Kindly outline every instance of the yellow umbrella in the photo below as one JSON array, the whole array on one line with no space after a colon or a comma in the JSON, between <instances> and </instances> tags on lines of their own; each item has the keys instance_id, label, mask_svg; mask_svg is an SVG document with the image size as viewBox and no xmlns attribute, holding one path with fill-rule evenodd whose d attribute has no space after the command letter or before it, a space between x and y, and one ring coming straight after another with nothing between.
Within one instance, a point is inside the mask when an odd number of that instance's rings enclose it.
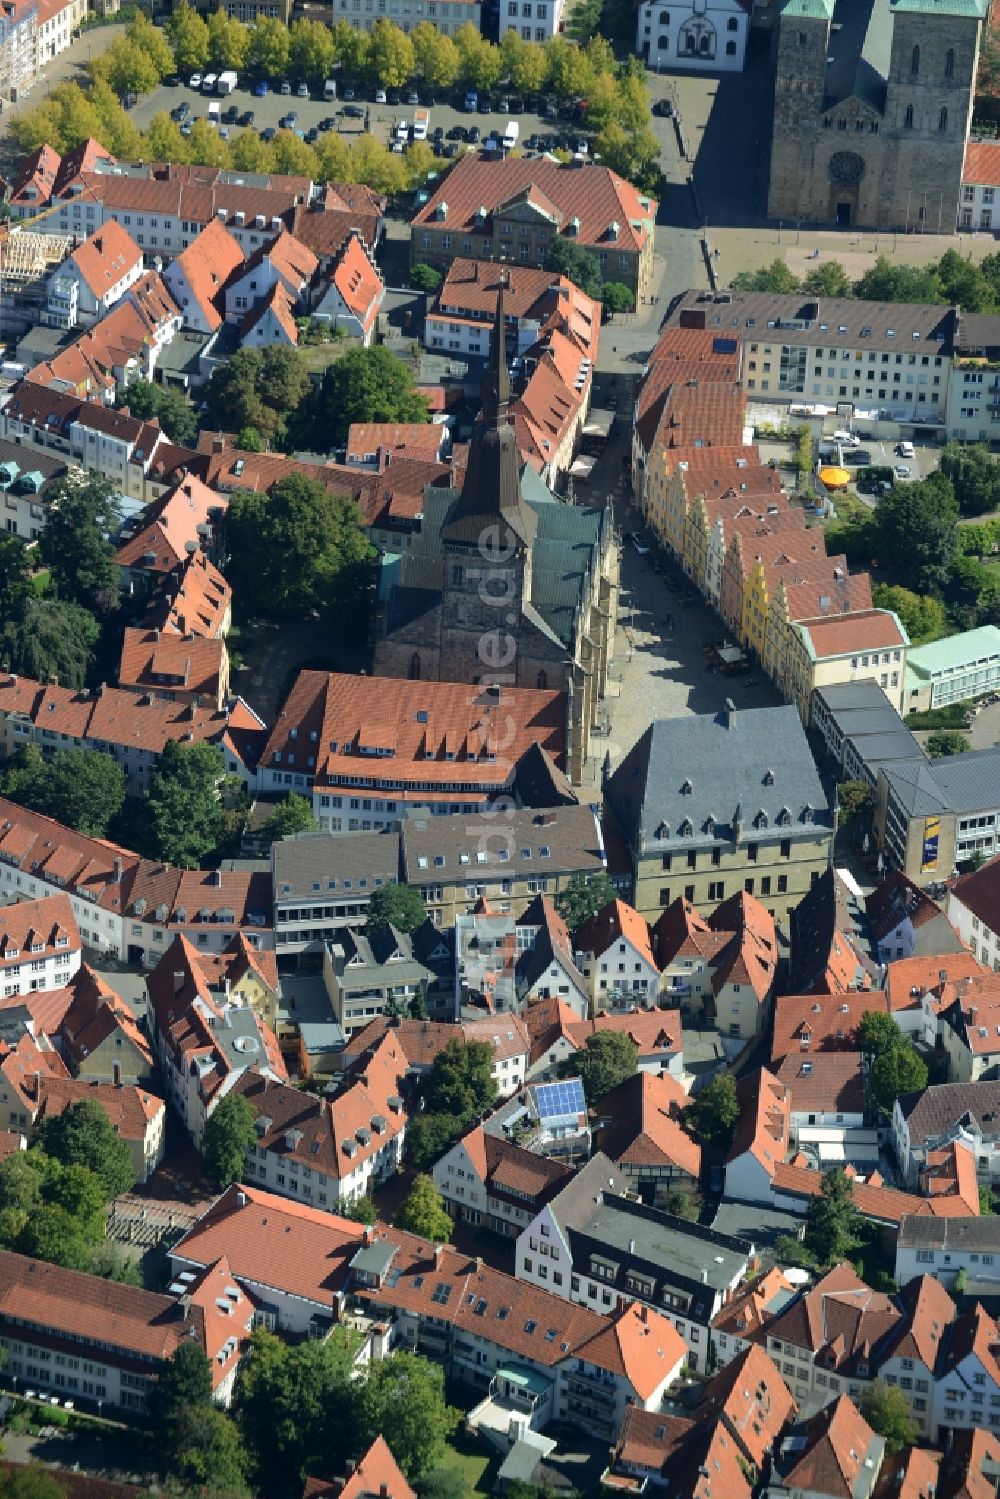
<instances>
[{"instance_id":1,"label":"yellow umbrella","mask_svg":"<svg viewBox=\"0 0 1000 1499\"><path fill-rule=\"evenodd\" d=\"M820 469L818 477L824 486L828 489L838 489L846 487L851 481L852 475L847 469L837 466L831 466Z\"/></svg>"}]
</instances>

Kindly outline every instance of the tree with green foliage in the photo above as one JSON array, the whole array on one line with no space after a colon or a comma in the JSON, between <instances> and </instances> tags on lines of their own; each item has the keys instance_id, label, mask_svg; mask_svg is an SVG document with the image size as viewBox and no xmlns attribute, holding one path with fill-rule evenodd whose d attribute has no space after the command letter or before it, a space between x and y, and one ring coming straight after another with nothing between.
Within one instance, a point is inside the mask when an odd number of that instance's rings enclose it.
<instances>
[{"instance_id":1,"label":"tree with green foliage","mask_svg":"<svg viewBox=\"0 0 1000 1499\"><path fill-rule=\"evenodd\" d=\"M851 283L842 265L837 261L827 261L810 269L802 283L802 290L810 296L836 297L841 298L850 296L852 292Z\"/></svg>"},{"instance_id":2,"label":"tree with green foliage","mask_svg":"<svg viewBox=\"0 0 1000 1499\"><path fill-rule=\"evenodd\" d=\"M927 479L897 486L880 504L875 519L880 560L893 571L898 582L918 593L941 594L957 551L958 527L958 508L950 482L943 475L933 474Z\"/></svg>"},{"instance_id":3,"label":"tree with green foliage","mask_svg":"<svg viewBox=\"0 0 1000 1499\"><path fill-rule=\"evenodd\" d=\"M355 500L331 494L319 480L297 473L277 481L269 494L247 490L237 491L231 498L226 517L227 577L248 613L264 618L287 620L354 610L360 612L370 583L372 550Z\"/></svg>"},{"instance_id":4,"label":"tree with green foliage","mask_svg":"<svg viewBox=\"0 0 1000 1499\"><path fill-rule=\"evenodd\" d=\"M356 422L373 423L425 423L429 419L426 399L416 392L412 374L405 363L384 346L353 349L325 369L322 382L299 412L302 435L311 437L310 445L322 453L345 442L351 425Z\"/></svg>"},{"instance_id":5,"label":"tree with green foliage","mask_svg":"<svg viewBox=\"0 0 1000 1499\"><path fill-rule=\"evenodd\" d=\"M626 1032L604 1030L587 1038L585 1046L566 1059L562 1066L563 1076L580 1077L588 1105L593 1106L606 1094L634 1075L638 1067L638 1046Z\"/></svg>"},{"instance_id":6,"label":"tree with green foliage","mask_svg":"<svg viewBox=\"0 0 1000 1499\"><path fill-rule=\"evenodd\" d=\"M692 1222L697 1221L703 1208L699 1192L693 1183L675 1180L668 1183L665 1189L657 1196L656 1205L659 1209L671 1215Z\"/></svg>"},{"instance_id":7,"label":"tree with green foliage","mask_svg":"<svg viewBox=\"0 0 1000 1499\"><path fill-rule=\"evenodd\" d=\"M436 292L443 279L440 271L425 263L418 263L411 268L410 275L410 284L416 289L429 294Z\"/></svg>"},{"instance_id":8,"label":"tree with green foliage","mask_svg":"<svg viewBox=\"0 0 1000 1499\"><path fill-rule=\"evenodd\" d=\"M810 1198L806 1216L803 1243L813 1253L819 1265L832 1265L844 1261L859 1242L861 1220L854 1203L852 1182L843 1169L838 1166L823 1173L820 1194Z\"/></svg>"},{"instance_id":9,"label":"tree with green foliage","mask_svg":"<svg viewBox=\"0 0 1000 1499\"><path fill-rule=\"evenodd\" d=\"M244 1176L247 1153L256 1140L256 1114L248 1101L241 1093L230 1091L207 1118L202 1138L202 1155L205 1168L216 1189L222 1191Z\"/></svg>"},{"instance_id":10,"label":"tree with green foliage","mask_svg":"<svg viewBox=\"0 0 1000 1499\"><path fill-rule=\"evenodd\" d=\"M738 272L732 279L732 289L750 292L771 292L787 294L800 290L801 283L782 258L777 257L768 265L753 271Z\"/></svg>"},{"instance_id":11,"label":"tree with green foliage","mask_svg":"<svg viewBox=\"0 0 1000 1499\"><path fill-rule=\"evenodd\" d=\"M47 761L35 746L28 746L11 757L2 783L4 795L90 837L105 838L111 822L125 804L126 777L113 757L103 751L59 750Z\"/></svg>"},{"instance_id":12,"label":"tree with green foliage","mask_svg":"<svg viewBox=\"0 0 1000 1499\"><path fill-rule=\"evenodd\" d=\"M609 317L618 314L632 312L635 306L635 297L631 288L620 282L611 281L603 283L601 295L602 304L605 312Z\"/></svg>"},{"instance_id":13,"label":"tree with green foliage","mask_svg":"<svg viewBox=\"0 0 1000 1499\"><path fill-rule=\"evenodd\" d=\"M885 256L880 256L855 285L855 295L862 299L879 301L934 304L944 302L945 298L933 269L904 264L892 264Z\"/></svg>"},{"instance_id":14,"label":"tree with green foliage","mask_svg":"<svg viewBox=\"0 0 1000 1499\"><path fill-rule=\"evenodd\" d=\"M432 21L420 21L410 34L414 54L415 66L429 89L435 92L448 90L453 86L458 76L460 62L458 50L450 37L439 31Z\"/></svg>"},{"instance_id":15,"label":"tree with green foliage","mask_svg":"<svg viewBox=\"0 0 1000 1499\"><path fill-rule=\"evenodd\" d=\"M41 681L57 678L62 686L78 689L83 687L94 658L94 653L100 634L100 628L95 618L87 609L58 599L37 597L30 589L8 600L8 608L0 628L0 657L10 671Z\"/></svg>"},{"instance_id":16,"label":"tree with green foliage","mask_svg":"<svg viewBox=\"0 0 1000 1499\"><path fill-rule=\"evenodd\" d=\"M31 1462L24 1466L0 1470L0 1499L69 1499L69 1490L56 1474L36 1463Z\"/></svg>"},{"instance_id":17,"label":"tree with green foliage","mask_svg":"<svg viewBox=\"0 0 1000 1499\"><path fill-rule=\"evenodd\" d=\"M222 69L240 71L246 66L250 42L250 29L236 17L229 15L221 8L207 17L209 62Z\"/></svg>"},{"instance_id":18,"label":"tree with green foliage","mask_svg":"<svg viewBox=\"0 0 1000 1499\"><path fill-rule=\"evenodd\" d=\"M887 1455L891 1456L915 1445L920 1438L920 1425L904 1392L897 1385L887 1385L879 1381L868 1385L863 1392L859 1403L862 1415L874 1431L885 1439L885 1448Z\"/></svg>"},{"instance_id":19,"label":"tree with green foliage","mask_svg":"<svg viewBox=\"0 0 1000 1499\"><path fill-rule=\"evenodd\" d=\"M370 937L383 927L391 925L401 932L409 934L424 924L427 918L426 908L419 892L415 887L390 881L373 890L368 906L366 925L366 932Z\"/></svg>"},{"instance_id":20,"label":"tree with green foliage","mask_svg":"<svg viewBox=\"0 0 1000 1499\"><path fill-rule=\"evenodd\" d=\"M423 1112L413 1118L407 1128L405 1138L405 1155L408 1162L419 1171L428 1171L462 1133L463 1125L450 1114Z\"/></svg>"},{"instance_id":21,"label":"tree with green foliage","mask_svg":"<svg viewBox=\"0 0 1000 1499\"><path fill-rule=\"evenodd\" d=\"M207 63L209 52L209 27L188 0L181 0L180 4L174 6L165 24L166 32L173 49L176 67L183 74L203 69Z\"/></svg>"},{"instance_id":22,"label":"tree with green foliage","mask_svg":"<svg viewBox=\"0 0 1000 1499\"><path fill-rule=\"evenodd\" d=\"M121 526L121 500L115 485L96 474L74 472L54 484L49 492L46 524L41 533L38 544L40 559L49 570L52 585L61 601L74 604L98 614L109 614L117 605L120 592L120 582L113 539Z\"/></svg>"},{"instance_id":23,"label":"tree with green foliage","mask_svg":"<svg viewBox=\"0 0 1000 1499\"><path fill-rule=\"evenodd\" d=\"M446 1243L451 1237L454 1225L445 1207L441 1194L436 1190L432 1177L428 1174L418 1174L413 1180L410 1190L395 1213L395 1227L437 1243Z\"/></svg>"},{"instance_id":24,"label":"tree with green foliage","mask_svg":"<svg viewBox=\"0 0 1000 1499\"><path fill-rule=\"evenodd\" d=\"M433 1469L443 1454L446 1441L458 1425L460 1412L448 1406L445 1396L444 1370L416 1353L399 1352L371 1364L367 1377L360 1391L360 1413L364 1429L390 1434L393 1455L408 1481L414 1483Z\"/></svg>"},{"instance_id":25,"label":"tree with green foliage","mask_svg":"<svg viewBox=\"0 0 1000 1499\"><path fill-rule=\"evenodd\" d=\"M283 438L288 415L296 410L305 397L310 382L303 356L297 348L271 344L263 349L240 348L226 362L215 369L205 389L209 425L228 431L238 431L245 427L253 427L266 437L276 440Z\"/></svg>"},{"instance_id":26,"label":"tree with green foliage","mask_svg":"<svg viewBox=\"0 0 1000 1499\"><path fill-rule=\"evenodd\" d=\"M185 446L194 447L197 441L198 421L196 409L185 391L174 385L165 386L144 380L138 380L120 391L117 403L118 407L127 407L132 416L145 420L156 419L170 441Z\"/></svg>"},{"instance_id":27,"label":"tree with green foliage","mask_svg":"<svg viewBox=\"0 0 1000 1499\"><path fill-rule=\"evenodd\" d=\"M30 586L30 560L27 546L23 539L12 533L0 531L0 608L6 611L11 594L19 595Z\"/></svg>"},{"instance_id":28,"label":"tree with green foliage","mask_svg":"<svg viewBox=\"0 0 1000 1499\"><path fill-rule=\"evenodd\" d=\"M476 1041L466 1043L453 1038L435 1057L424 1088L426 1106L428 1113L449 1115L460 1123L460 1127L489 1111L497 1100L497 1083L492 1071L493 1050L489 1043Z\"/></svg>"},{"instance_id":29,"label":"tree with green foliage","mask_svg":"<svg viewBox=\"0 0 1000 1499\"><path fill-rule=\"evenodd\" d=\"M695 1098L684 1111L683 1117L685 1126L692 1135L703 1144L727 1147L731 1142L739 1114L739 1107L735 1081L727 1072L716 1076Z\"/></svg>"},{"instance_id":30,"label":"tree with green foliage","mask_svg":"<svg viewBox=\"0 0 1000 1499\"><path fill-rule=\"evenodd\" d=\"M980 1186L979 1192L980 1216L991 1216L995 1214L996 1209L992 1186Z\"/></svg>"},{"instance_id":31,"label":"tree with green foliage","mask_svg":"<svg viewBox=\"0 0 1000 1499\"><path fill-rule=\"evenodd\" d=\"M971 742L965 735L956 730L945 729L932 732L928 737L926 747L928 755L932 758L941 758L964 753L970 750Z\"/></svg>"},{"instance_id":32,"label":"tree with green foliage","mask_svg":"<svg viewBox=\"0 0 1000 1499\"><path fill-rule=\"evenodd\" d=\"M850 780L837 784L837 795L839 825L843 826L867 817L874 806L874 790L867 781Z\"/></svg>"},{"instance_id":33,"label":"tree with green foliage","mask_svg":"<svg viewBox=\"0 0 1000 1499\"><path fill-rule=\"evenodd\" d=\"M282 77L288 70L290 55L290 35L288 27L282 20L272 17L260 17L251 30L247 59L248 68L257 77L275 79Z\"/></svg>"},{"instance_id":34,"label":"tree with green foliage","mask_svg":"<svg viewBox=\"0 0 1000 1499\"><path fill-rule=\"evenodd\" d=\"M250 1459L257 1493L269 1495L298 1494L307 1473L340 1473L349 1457L355 1456L368 1427L360 1425L359 1392L352 1380L351 1360L343 1342L334 1338L312 1340L292 1346L261 1327L252 1334L249 1352L242 1366L237 1399L237 1418Z\"/></svg>"},{"instance_id":35,"label":"tree with green foliage","mask_svg":"<svg viewBox=\"0 0 1000 1499\"><path fill-rule=\"evenodd\" d=\"M965 259L953 248L944 253L934 269L944 299L948 304L959 306L963 313L974 313L992 310L994 301L994 292L989 280L983 273L980 267L972 263L971 258Z\"/></svg>"},{"instance_id":36,"label":"tree with green foliage","mask_svg":"<svg viewBox=\"0 0 1000 1499\"><path fill-rule=\"evenodd\" d=\"M173 72L175 67L175 56L165 31L159 26L154 24L148 15L140 9L136 9L125 33L129 41L140 48L149 55L160 79Z\"/></svg>"},{"instance_id":37,"label":"tree with green foliage","mask_svg":"<svg viewBox=\"0 0 1000 1499\"><path fill-rule=\"evenodd\" d=\"M198 868L218 844L221 819L221 808L218 788L225 775L225 762L221 749L207 742L189 743L168 739L151 777L147 805L153 855L182 868Z\"/></svg>"},{"instance_id":38,"label":"tree with green foliage","mask_svg":"<svg viewBox=\"0 0 1000 1499\"><path fill-rule=\"evenodd\" d=\"M376 20L371 30L368 57L368 68L372 77L384 87L401 87L414 75L416 67L414 46L408 34L383 16Z\"/></svg>"},{"instance_id":39,"label":"tree with green foliage","mask_svg":"<svg viewBox=\"0 0 1000 1499\"><path fill-rule=\"evenodd\" d=\"M378 1220L378 1211L374 1200L370 1194L366 1193L354 1197L344 1211L344 1216L353 1221L368 1225L372 1225Z\"/></svg>"},{"instance_id":40,"label":"tree with green foliage","mask_svg":"<svg viewBox=\"0 0 1000 1499\"><path fill-rule=\"evenodd\" d=\"M553 273L564 276L573 283L586 295L599 300L603 286L603 277L599 261L594 253L564 235L555 234L552 238L545 259L545 269Z\"/></svg>"},{"instance_id":41,"label":"tree with green foliage","mask_svg":"<svg viewBox=\"0 0 1000 1499\"><path fill-rule=\"evenodd\" d=\"M90 73L93 80L104 79L118 97L128 101L150 93L158 84L161 76L154 58L146 49L125 36L117 38L100 56L90 63Z\"/></svg>"},{"instance_id":42,"label":"tree with green foliage","mask_svg":"<svg viewBox=\"0 0 1000 1499\"><path fill-rule=\"evenodd\" d=\"M427 1020L429 1016L424 989L418 987L409 1001L409 1018L416 1020Z\"/></svg>"},{"instance_id":43,"label":"tree with green foliage","mask_svg":"<svg viewBox=\"0 0 1000 1499\"><path fill-rule=\"evenodd\" d=\"M179 124L170 117L166 110L157 110L143 135L140 156L142 160L182 164L188 161L187 141L181 133ZM147 383L138 381L136 385Z\"/></svg>"},{"instance_id":44,"label":"tree with green foliage","mask_svg":"<svg viewBox=\"0 0 1000 1499\"><path fill-rule=\"evenodd\" d=\"M199 1406L206 1407L212 1403L213 1394L211 1365L199 1341L185 1338L177 1347L158 1377L156 1407L152 1413L166 1441L170 1440L174 1424L185 1409Z\"/></svg>"},{"instance_id":45,"label":"tree with green foliage","mask_svg":"<svg viewBox=\"0 0 1000 1499\"><path fill-rule=\"evenodd\" d=\"M901 586L877 583L872 591L874 607L892 611L897 615L912 644L919 644L938 638L947 629L947 619L944 606L939 599L927 594L919 594ZM959 532L959 538L964 537L968 528L962 527Z\"/></svg>"},{"instance_id":46,"label":"tree with green foliage","mask_svg":"<svg viewBox=\"0 0 1000 1499\"><path fill-rule=\"evenodd\" d=\"M1000 508L1000 467L985 443L960 444L952 440L941 450L939 470L951 483L962 516L978 516Z\"/></svg>"},{"instance_id":47,"label":"tree with green foliage","mask_svg":"<svg viewBox=\"0 0 1000 1499\"><path fill-rule=\"evenodd\" d=\"M106 1112L96 1100L84 1099L72 1104L60 1114L51 1115L45 1114L33 1133L33 1143L52 1159L67 1167L84 1166L97 1177L107 1201L130 1190L136 1179L130 1150L126 1142L119 1137Z\"/></svg>"},{"instance_id":48,"label":"tree with green foliage","mask_svg":"<svg viewBox=\"0 0 1000 1499\"><path fill-rule=\"evenodd\" d=\"M107 1198L99 1178L86 1166L75 1164L66 1166L34 1147L0 1162L0 1247L83 1271L89 1271L94 1250L104 1239Z\"/></svg>"},{"instance_id":49,"label":"tree with green foliage","mask_svg":"<svg viewBox=\"0 0 1000 1499\"><path fill-rule=\"evenodd\" d=\"M928 1081L928 1067L909 1042L876 1056L869 1073L868 1096L869 1109L884 1119L890 1118L896 1098L904 1093L924 1091Z\"/></svg>"},{"instance_id":50,"label":"tree with green foliage","mask_svg":"<svg viewBox=\"0 0 1000 1499\"><path fill-rule=\"evenodd\" d=\"M574 873L567 883L566 888L555 897L555 908L572 934L586 921L616 899L616 893L608 875L602 871L592 875Z\"/></svg>"},{"instance_id":51,"label":"tree with green foliage","mask_svg":"<svg viewBox=\"0 0 1000 1499\"><path fill-rule=\"evenodd\" d=\"M172 1474L191 1494L222 1494L227 1499L240 1499L251 1494L246 1482L249 1465L245 1446L239 1429L234 1421L225 1411L211 1404L186 1406L177 1417L168 1459Z\"/></svg>"},{"instance_id":52,"label":"tree with green foliage","mask_svg":"<svg viewBox=\"0 0 1000 1499\"><path fill-rule=\"evenodd\" d=\"M289 793L278 805L261 829L261 837L268 846L274 842L300 833L318 831L319 825L313 814L311 804L308 799L295 793Z\"/></svg>"},{"instance_id":53,"label":"tree with green foliage","mask_svg":"<svg viewBox=\"0 0 1000 1499\"><path fill-rule=\"evenodd\" d=\"M858 1048L868 1059L872 1060L899 1047L903 1042L903 1034L896 1020L884 1011L866 1010L862 1015L857 1028Z\"/></svg>"},{"instance_id":54,"label":"tree with green foliage","mask_svg":"<svg viewBox=\"0 0 1000 1499\"><path fill-rule=\"evenodd\" d=\"M466 22L456 32L453 38L459 61L459 79L466 87L482 91L488 91L495 87L500 77L503 64L499 47L487 40L478 27Z\"/></svg>"},{"instance_id":55,"label":"tree with green foliage","mask_svg":"<svg viewBox=\"0 0 1000 1499\"><path fill-rule=\"evenodd\" d=\"M106 1241L92 1250L88 1271L93 1275L114 1283L140 1288L143 1284L137 1263L128 1256L123 1246L112 1241Z\"/></svg>"}]
</instances>

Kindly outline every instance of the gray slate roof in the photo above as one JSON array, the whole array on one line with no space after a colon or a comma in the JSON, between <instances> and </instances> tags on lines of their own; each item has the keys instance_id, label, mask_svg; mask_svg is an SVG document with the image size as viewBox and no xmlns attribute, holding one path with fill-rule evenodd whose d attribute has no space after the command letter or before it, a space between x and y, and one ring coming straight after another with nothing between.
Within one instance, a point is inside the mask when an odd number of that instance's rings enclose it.
<instances>
[{"instance_id":1,"label":"gray slate roof","mask_svg":"<svg viewBox=\"0 0 1000 1499\"><path fill-rule=\"evenodd\" d=\"M397 880L399 873L399 834L366 832L342 834L310 832L283 839L273 845L273 880L275 901L325 897L365 900L381 884Z\"/></svg>"},{"instance_id":2,"label":"gray slate roof","mask_svg":"<svg viewBox=\"0 0 1000 1499\"><path fill-rule=\"evenodd\" d=\"M899 1247L936 1249L977 1252L981 1251L994 1252L1000 1249L1000 1217L991 1215L983 1217L976 1216L939 1218L919 1216L904 1216L901 1222L897 1242Z\"/></svg>"},{"instance_id":3,"label":"gray slate roof","mask_svg":"<svg viewBox=\"0 0 1000 1499\"><path fill-rule=\"evenodd\" d=\"M1000 803L1000 746L942 758L932 764L925 761L891 766L883 770L892 790L909 816L925 816L939 812L964 814L993 809Z\"/></svg>"},{"instance_id":4,"label":"gray slate roof","mask_svg":"<svg viewBox=\"0 0 1000 1499\"><path fill-rule=\"evenodd\" d=\"M461 878L475 880L563 874L577 872L593 873L604 868L604 854L599 825L590 806L572 805L545 810L520 809L502 818L489 814L416 815L408 817L402 824L402 866L406 882L415 886L453 882Z\"/></svg>"},{"instance_id":5,"label":"gray slate roof","mask_svg":"<svg viewBox=\"0 0 1000 1499\"><path fill-rule=\"evenodd\" d=\"M606 794L633 849L668 849L710 846L721 838L731 838L737 814L742 821L742 840L753 843L794 835L812 823L828 830L831 824L829 806L795 707L785 706L654 721L611 776ZM791 819L782 827L783 812Z\"/></svg>"},{"instance_id":6,"label":"gray slate roof","mask_svg":"<svg viewBox=\"0 0 1000 1499\"><path fill-rule=\"evenodd\" d=\"M921 1092L911 1092L901 1095L898 1100L901 1112L908 1125L910 1144L918 1147L945 1135L968 1115L980 1125L985 1138L1000 1139L1000 1081L978 1081L967 1083L954 1083L932 1086Z\"/></svg>"}]
</instances>

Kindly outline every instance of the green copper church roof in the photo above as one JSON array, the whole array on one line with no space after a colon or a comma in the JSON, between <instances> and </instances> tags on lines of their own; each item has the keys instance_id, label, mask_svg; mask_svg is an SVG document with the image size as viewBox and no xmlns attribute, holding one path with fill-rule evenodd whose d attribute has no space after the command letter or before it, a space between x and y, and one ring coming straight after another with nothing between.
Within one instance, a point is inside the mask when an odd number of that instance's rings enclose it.
<instances>
[{"instance_id":1,"label":"green copper church roof","mask_svg":"<svg viewBox=\"0 0 1000 1499\"><path fill-rule=\"evenodd\" d=\"M897 12L904 12L943 16L985 19L989 8L989 0L890 0L892 11Z\"/></svg>"}]
</instances>

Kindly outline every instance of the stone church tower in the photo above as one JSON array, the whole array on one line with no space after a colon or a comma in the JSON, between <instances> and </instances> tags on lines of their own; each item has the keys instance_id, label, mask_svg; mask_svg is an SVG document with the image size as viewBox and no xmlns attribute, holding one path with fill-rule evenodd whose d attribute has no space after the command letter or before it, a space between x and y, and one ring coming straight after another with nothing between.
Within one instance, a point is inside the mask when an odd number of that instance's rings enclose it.
<instances>
[{"instance_id":1,"label":"stone church tower","mask_svg":"<svg viewBox=\"0 0 1000 1499\"><path fill-rule=\"evenodd\" d=\"M618 587L618 552L610 508L565 505L550 493L534 471L524 468L508 413L511 392L506 359L504 297L501 287L483 391L483 406L470 440L469 458L461 491L428 485L420 530L388 588L379 589L384 601L378 612L373 656L374 674L475 684L485 680L513 686L562 691L567 697L566 768L572 782L580 783L606 685L614 638Z\"/></svg>"},{"instance_id":2,"label":"stone church tower","mask_svg":"<svg viewBox=\"0 0 1000 1499\"><path fill-rule=\"evenodd\" d=\"M853 227L952 232L956 224L982 25L989 0L786 0L779 19L768 214L785 221Z\"/></svg>"}]
</instances>

